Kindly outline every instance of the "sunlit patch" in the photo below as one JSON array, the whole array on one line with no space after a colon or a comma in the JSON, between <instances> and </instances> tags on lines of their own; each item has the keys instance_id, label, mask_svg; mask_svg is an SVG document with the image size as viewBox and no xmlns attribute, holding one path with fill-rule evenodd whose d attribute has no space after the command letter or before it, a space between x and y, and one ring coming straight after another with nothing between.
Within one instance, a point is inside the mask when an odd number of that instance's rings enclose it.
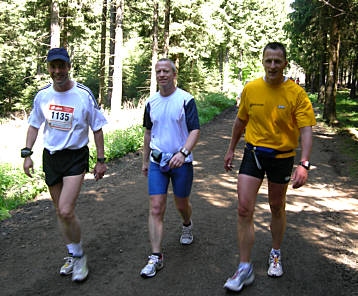
<instances>
[{"instance_id":1,"label":"sunlit patch","mask_svg":"<svg viewBox=\"0 0 358 296\"><path fill-rule=\"evenodd\" d=\"M219 196L216 196L210 193L210 192L207 193L203 192L205 193L200 193L200 198L202 198L214 206L222 208L227 208L231 206L233 201L232 199L225 199Z\"/></svg>"}]
</instances>

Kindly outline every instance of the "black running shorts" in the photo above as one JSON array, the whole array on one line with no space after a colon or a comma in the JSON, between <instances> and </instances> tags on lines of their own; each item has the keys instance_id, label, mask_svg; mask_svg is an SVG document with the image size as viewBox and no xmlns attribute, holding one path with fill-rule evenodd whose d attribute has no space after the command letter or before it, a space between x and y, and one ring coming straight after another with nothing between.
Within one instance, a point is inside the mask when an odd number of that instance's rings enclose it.
<instances>
[{"instance_id":1,"label":"black running shorts","mask_svg":"<svg viewBox=\"0 0 358 296\"><path fill-rule=\"evenodd\" d=\"M258 168L252 152L245 148L244 153L239 172L239 174L244 174L258 178L263 179L266 173L267 177L270 182L281 184L287 184L290 180L294 162L294 157L282 158L273 158L269 157L257 156L257 158L262 168L261 170Z\"/></svg>"},{"instance_id":2,"label":"black running shorts","mask_svg":"<svg viewBox=\"0 0 358 296\"><path fill-rule=\"evenodd\" d=\"M75 150L66 149L50 154L49 150L44 149L43 154L43 169L45 173L45 181L48 186L53 186L61 182L62 182L63 177L70 176L76 176L89 171L89 150L87 146L82 147L82 148Z\"/></svg>"}]
</instances>

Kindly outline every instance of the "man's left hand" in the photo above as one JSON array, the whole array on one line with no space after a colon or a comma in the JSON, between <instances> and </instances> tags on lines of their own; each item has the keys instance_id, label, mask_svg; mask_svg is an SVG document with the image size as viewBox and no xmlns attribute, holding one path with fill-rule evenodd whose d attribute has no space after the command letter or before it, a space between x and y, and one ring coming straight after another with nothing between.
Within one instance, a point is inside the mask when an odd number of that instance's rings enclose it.
<instances>
[{"instance_id":1,"label":"man's left hand","mask_svg":"<svg viewBox=\"0 0 358 296\"><path fill-rule=\"evenodd\" d=\"M95 180L98 181L100 179L102 179L107 169L106 164L104 163L97 162L94 169L93 173L94 173Z\"/></svg>"},{"instance_id":2,"label":"man's left hand","mask_svg":"<svg viewBox=\"0 0 358 296\"><path fill-rule=\"evenodd\" d=\"M306 182L308 176L308 172L305 168L300 165L298 165L293 174L291 179L292 181L292 188L296 189L304 185Z\"/></svg>"},{"instance_id":3,"label":"man's left hand","mask_svg":"<svg viewBox=\"0 0 358 296\"><path fill-rule=\"evenodd\" d=\"M169 163L170 168L178 168L182 166L184 164L185 160L185 156L180 152L178 152L172 157Z\"/></svg>"}]
</instances>

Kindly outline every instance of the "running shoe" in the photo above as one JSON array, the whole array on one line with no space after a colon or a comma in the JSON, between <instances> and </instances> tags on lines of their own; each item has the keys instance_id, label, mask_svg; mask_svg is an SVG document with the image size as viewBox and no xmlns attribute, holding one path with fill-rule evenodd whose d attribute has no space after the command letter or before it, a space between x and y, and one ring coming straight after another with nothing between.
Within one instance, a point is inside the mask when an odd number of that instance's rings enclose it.
<instances>
[{"instance_id":1,"label":"running shoe","mask_svg":"<svg viewBox=\"0 0 358 296\"><path fill-rule=\"evenodd\" d=\"M228 279L224 285L224 289L225 288L229 290L237 292L242 290L243 286L252 284L255 278L253 270L252 263L249 268L242 268L238 269L232 277Z\"/></svg>"},{"instance_id":2,"label":"running shoe","mask_svg":"<svg viewBox=\"0 0 358 296\"><path fill-rule=\"evenodd\" d=\"M73 265L72 281L82 281L86 279L89 271L87 267L87 260L86 255L81 256L83 257L73 257L74 262Z\"/></svg>"},{"instance_id":3,"label":"running shoe","mask_svg":"<svg viewBox=\"0 0 358 296\"><path fill-rule=\"evenodd\" d=\"M155 276L157 271L158 271L164 267L163 260L163 254L160 259L160 257L152 254L148 258L148 262L146 266L142 269L140 275L145 278L147 278Z\"/></svg>"},{"instance_id":4,"label":"running shoe","mask_svg":"<svg viewBox=\"0 0 358 296\"><path fill-rule=\"evenodd\" d=\"M180 239L180 243L183 245L188 245L192 243L193 241L193 235L192 231L193 227L193 223L191 222L192 223L188 226L182 226L182 233Z\"/></svg>"},{"instance_id":5,"label":"running shoe","mask_svg":"<svg viewBox=\"0 0 358 296\"><path fill-rule=\"evenodd\" d=\"M60 272L61 275L68 275L72 273L73 269L73 257L71 256L67 257L65 257L64 260L66 260L65 264L61 267Z\"/></svg>"},{"instance_id":6,"label":"running shoe","mask_svg":"<svg viewBox=\"0 0 358 296\"><path fill-rule=\"evenodd\" d=\"M270 254L269 261L268 276L275 277L279 277L283 275L283 272L281 260L281 256L279 253L275 253L273 250Z\"/></svg>"}]
</instances>

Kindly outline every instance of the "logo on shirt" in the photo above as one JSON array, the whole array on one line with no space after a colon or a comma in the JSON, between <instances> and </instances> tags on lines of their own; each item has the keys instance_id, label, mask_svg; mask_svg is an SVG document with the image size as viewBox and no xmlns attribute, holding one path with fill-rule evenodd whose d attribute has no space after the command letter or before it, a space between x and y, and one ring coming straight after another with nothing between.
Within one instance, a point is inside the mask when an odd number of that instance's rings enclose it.
<instances>
[{"instance_id":1,"label":"logo on shirt","mask_svg":"<svg viewBox=\"0 0 358 296\"><path fill-rule=\"evenodd\" d=\"M278 109L285 109L286 107L282 105L278 105Z\"/></svg>"}]
</instances>

